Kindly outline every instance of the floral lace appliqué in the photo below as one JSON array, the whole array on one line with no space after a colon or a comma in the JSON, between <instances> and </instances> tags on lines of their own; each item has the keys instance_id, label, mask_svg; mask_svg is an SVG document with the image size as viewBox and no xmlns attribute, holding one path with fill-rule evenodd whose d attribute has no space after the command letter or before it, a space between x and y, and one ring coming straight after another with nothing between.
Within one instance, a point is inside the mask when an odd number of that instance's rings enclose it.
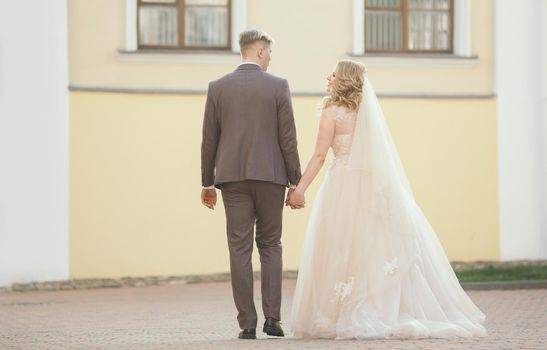
<instances>
[{"instance_id":1,"label":"floral lace appliqu\u00e9","mask_svg":"<svg viewBox=\"0 0 547 350\"><path fill-rule=\"evenodd\" d=\"M343 301L349 294L351 294L353 284L354 280L354 277L350 277L349 281L345 283L346 282L341 282L335 283L334 289L335 291L335 297L329 302L333 303L338 301L339 302Z\"/></svg>"},{"instance_id":2,"label":"floral lace appliqu\u00e9","mask_svg":"<svg viewBox=\"0 0 547 350\"><path fill-rule=\"evenodd\" d=\"M396 256L392 261L386 261L383 268L385 276L386 275L392 275L398 268L398 260Z\"/></svg>"},{"instance_id":3,"label":"floral lace appliqu\u00e9","mask_svg":"<svg viewBox=\"0 0 547 350\"><path fill-rule=\"evenodd\" d=\"M334 119L338 121L343 121L348 119L353 116L354 113L349 112L347 108L343 106L340 106L334 105L330 108L332 108L333 112L335 115Z\"/></svg>"}]
</instances>

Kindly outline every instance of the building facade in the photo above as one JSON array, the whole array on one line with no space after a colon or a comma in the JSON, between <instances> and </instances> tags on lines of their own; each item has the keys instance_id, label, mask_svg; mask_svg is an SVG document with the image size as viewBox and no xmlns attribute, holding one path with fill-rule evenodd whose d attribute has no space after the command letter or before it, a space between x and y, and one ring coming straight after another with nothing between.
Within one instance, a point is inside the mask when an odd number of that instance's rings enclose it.
<instances>
[{"instance_id":1,"label":"building facade","mask_svg":"<svg viewBox=\"0 0 547 350\"><path fill-rule=\"evenodd\" d=\"M42 248L64 261L53 274L25 274L32 266L11 267L14 257L0 258L0 285L25 280L215 273L229 271L222 202L214 212L203 208L199 202L201 123L208 82L233 70L240 61L236 35L247 27L264 29L276 39L269 71L290 80L303 168L314 148L318 120L317 106L325 92L326 79L338 59L349 58L365 63L376 90L418 202L438 234L450 260L547 259L547 173L546 70L546 6L541 0L527 0L516 4L507 0L307 0L303 1L227 0L68 0L68 34L59 28L52 33L68 56L69 103L55 97L60 106L71 106L64 123L69 141L56 153L67 174L47 180L66 192L68 209L58 216L62 240L47 240L49 231L20 225L16 229L47 239ZM297 269L310 207L300 211L284 211L284 269ZM25 249L14 240L15 227L2 225L0 253ZM9 222L14 214L9 209L18 201L16 192L2 200L2 221ZM2 168L11 166L10 157L19 156L14 140L2 150ZM2 193L25 180L2 176ZM30 221L39 212L16 207L17 215L27 214ZM322 174L310 188L307 201L311 204ZM57 76L53 70L42 81L53 85ZM16 106L1 121L16 121ZM40 201L51 201L51 193L40 193ZM67 8L59 5L56 15L62 17ZM30 159L39 164L40 156L34 153ZM67 90L55 85L60 96Z\"/></svg>"}]
</instances>

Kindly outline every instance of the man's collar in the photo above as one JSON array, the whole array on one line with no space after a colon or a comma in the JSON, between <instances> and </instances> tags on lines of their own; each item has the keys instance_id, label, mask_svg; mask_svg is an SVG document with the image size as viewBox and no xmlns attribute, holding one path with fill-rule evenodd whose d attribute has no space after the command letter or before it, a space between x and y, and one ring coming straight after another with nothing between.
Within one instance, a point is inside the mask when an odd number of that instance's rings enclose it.
<instances>
[{"instance_id":1,"label":"man's collar","mask_svg":"<svg viewBox=\"0 0 547 350\"><path fill-rule=\"evenodd\" d=\"M256 65L260 67L261 66L257 63L255 62L245 61L241 63L240 62L239 66L247 64L252 64Z\"/></svg>"},{"instance_id":2,"label":"man's collar","mask_svg":"<svg viewBox=\"0 0 547 350\"><path fill-rule=\"evenodd\" d=\"M262 71L262 69L260 65L253 62L244 62L240 64L239 64L235 71Z\"/></svg>"}]
</instances>

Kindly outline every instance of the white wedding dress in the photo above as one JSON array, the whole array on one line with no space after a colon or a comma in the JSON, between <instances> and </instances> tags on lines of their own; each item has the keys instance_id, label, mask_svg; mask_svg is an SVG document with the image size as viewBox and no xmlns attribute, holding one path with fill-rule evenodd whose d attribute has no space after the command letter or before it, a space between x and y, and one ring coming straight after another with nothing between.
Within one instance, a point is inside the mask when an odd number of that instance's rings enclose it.
<instances>
[{"instance_id":1,"label":"white wedding dress","mask_svg":"<svg viewBox=\"0 0 547 350\"><path fill-rule=\"evenodd\" d=\"M335 118L336 128L332 144L334 159L318 192L312 209L303 249L291 315L291 334L296 337L351 339L376 338L470 337L487 335L483 324L485 316L474 304L461 287L434 231L415 201L372 85L365 77L363 96L358 112L350 112L344 107L331 106L323 111L322 118Z\"/></svg>"}]
</instances>

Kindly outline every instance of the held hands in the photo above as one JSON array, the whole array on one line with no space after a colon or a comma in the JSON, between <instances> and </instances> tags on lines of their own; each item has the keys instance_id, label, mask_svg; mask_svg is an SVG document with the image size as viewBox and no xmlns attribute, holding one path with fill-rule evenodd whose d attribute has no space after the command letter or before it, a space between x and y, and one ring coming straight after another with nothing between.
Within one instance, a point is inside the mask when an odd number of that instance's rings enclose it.
<instances>
[{"instance_id":1,"label":"held hands","mask_svg":"<svg viewBox=\"0 0 547 350\"><path fill-rule=\"evenodd\" d=\"M202 189L201 194L201 200L202 204L210 209L214 210L217 201L217 197L216 190L214 189Z\"/></svg>"},{"instance_id":2,"label":"held hands","mask_svg":"<svg viewBox=\"0 0 547 350\"><path fill-rule=\"evenodd\" d=\"M292 209L301 209L305 207L305 198L304 193L297 188L298 189L290 189L287 195L287 198L284 205L292 207L290 208Z\"/></svg>"}]
</instances>

